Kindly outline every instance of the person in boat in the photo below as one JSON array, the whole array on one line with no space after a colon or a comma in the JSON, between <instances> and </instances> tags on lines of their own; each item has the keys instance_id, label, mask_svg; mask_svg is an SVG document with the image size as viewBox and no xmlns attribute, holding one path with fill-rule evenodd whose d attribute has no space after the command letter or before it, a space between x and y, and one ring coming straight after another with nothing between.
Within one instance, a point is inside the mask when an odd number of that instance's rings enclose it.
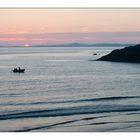
<instances>
[{"instance_id":1,"label":"person in boat","mask_svg":"<svg viewBox=\"0 0 140 140\"><path fill-rule=\"evenodd\" d=\"M19 66L18 68L14 68L14 71L20 71L21 69Z\"/></svg>"},{"instance_id":2,"label":"person in boat","mask_svg":"<svg viewBox=\"0 0 140 140\"><path fill-rule=\"evenodd\" d=\"M16 69L18 68L14 68L14 71L18 70Z\"/></svg>"}]
</instances>

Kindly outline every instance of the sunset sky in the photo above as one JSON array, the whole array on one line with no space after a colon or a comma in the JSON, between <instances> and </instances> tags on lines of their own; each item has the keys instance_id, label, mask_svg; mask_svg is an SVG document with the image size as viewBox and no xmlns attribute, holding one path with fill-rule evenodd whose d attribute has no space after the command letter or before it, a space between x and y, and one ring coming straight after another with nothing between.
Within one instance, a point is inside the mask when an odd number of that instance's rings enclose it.
<instances>
[{"instance_id":1,"label":"sunset sky","mask_svg":"<svg viewBox=\"0 0 140 140\"><path fill-rule=\"evenodd\" d=\"M32 45L58 44L64 44L77 42L82 43L140 43L140 9L0 9L0 46L4 45L5 46L21 45L25 46Z\"/></svg>"}]
</instances>

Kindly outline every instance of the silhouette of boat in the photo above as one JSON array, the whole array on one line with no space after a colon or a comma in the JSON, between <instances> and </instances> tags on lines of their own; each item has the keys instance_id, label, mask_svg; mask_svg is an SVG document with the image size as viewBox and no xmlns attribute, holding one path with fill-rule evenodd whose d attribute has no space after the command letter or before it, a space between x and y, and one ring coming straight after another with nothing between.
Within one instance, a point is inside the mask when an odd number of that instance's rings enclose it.
<instances>
[{"instance_id":1,"label":"silhouette of boat","mask_svg":"<svg viewBox=\"0 0 140 140\"><path fill-rule=\"evenodd\" d=\"M92 54L95 55L97 55L97 53Z\"/></svg>"},{"instance_id":2,"label":"silhouette of boat","mask_svg":"<svg viewBox=\"0 0 140 140\"><path fill-rule=\"evenodd\" d=\"M20 69L20 67L18 68L14 68L13 71L15 73L24 73L25 71L25 69Z\"/></svg>"}]
</instances>

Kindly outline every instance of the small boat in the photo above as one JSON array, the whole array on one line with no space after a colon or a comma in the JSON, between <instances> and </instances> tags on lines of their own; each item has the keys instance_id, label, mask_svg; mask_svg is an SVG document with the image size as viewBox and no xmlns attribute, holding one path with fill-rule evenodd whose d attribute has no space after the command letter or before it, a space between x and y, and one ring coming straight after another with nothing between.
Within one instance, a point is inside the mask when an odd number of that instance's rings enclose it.
<instances>
[{"instance_id":1,"label":"small boat","mask_svg":"<svg viewBox=\"0 0 140 140\"><path fill-rule=\"evenodd\" d=\"M97 55L97 53L92 54L95 55Z\"/></svg>"},{"instance_id":2,"label":"small boat","mask_svg":"<svg viewBox=\"0 0 140 140\"><path fill-rule=\"evenodd\" d=\"M24 73L25 71L25 69L20 69L20 67L18 68L14 68L12 71L15 73Z\"/></svg>"}]
</instances>

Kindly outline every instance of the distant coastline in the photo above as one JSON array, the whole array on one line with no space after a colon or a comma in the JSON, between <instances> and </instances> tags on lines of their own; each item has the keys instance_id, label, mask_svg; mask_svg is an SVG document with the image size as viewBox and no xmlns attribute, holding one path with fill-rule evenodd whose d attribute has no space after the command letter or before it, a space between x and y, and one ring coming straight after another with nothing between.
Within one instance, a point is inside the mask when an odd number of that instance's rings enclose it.
<instances>
[{"instance_id":1,"label":"distant coastline","mask_svg":"<svg viewBox=\"0 0 140 140\"><path fill-rule=\"evenodd\" d=\"M49 45L32 45L28 47L122 47L136 45L134 44L129 44L115 43L97 43L93 44L83 43L72 43L68 44L63 44ZM0 48L5 47L24 47L24 45L22 46L23 45L15 46L6 46L2 45L4 46L0 46Z\"/></svg>"}]
</instances>

